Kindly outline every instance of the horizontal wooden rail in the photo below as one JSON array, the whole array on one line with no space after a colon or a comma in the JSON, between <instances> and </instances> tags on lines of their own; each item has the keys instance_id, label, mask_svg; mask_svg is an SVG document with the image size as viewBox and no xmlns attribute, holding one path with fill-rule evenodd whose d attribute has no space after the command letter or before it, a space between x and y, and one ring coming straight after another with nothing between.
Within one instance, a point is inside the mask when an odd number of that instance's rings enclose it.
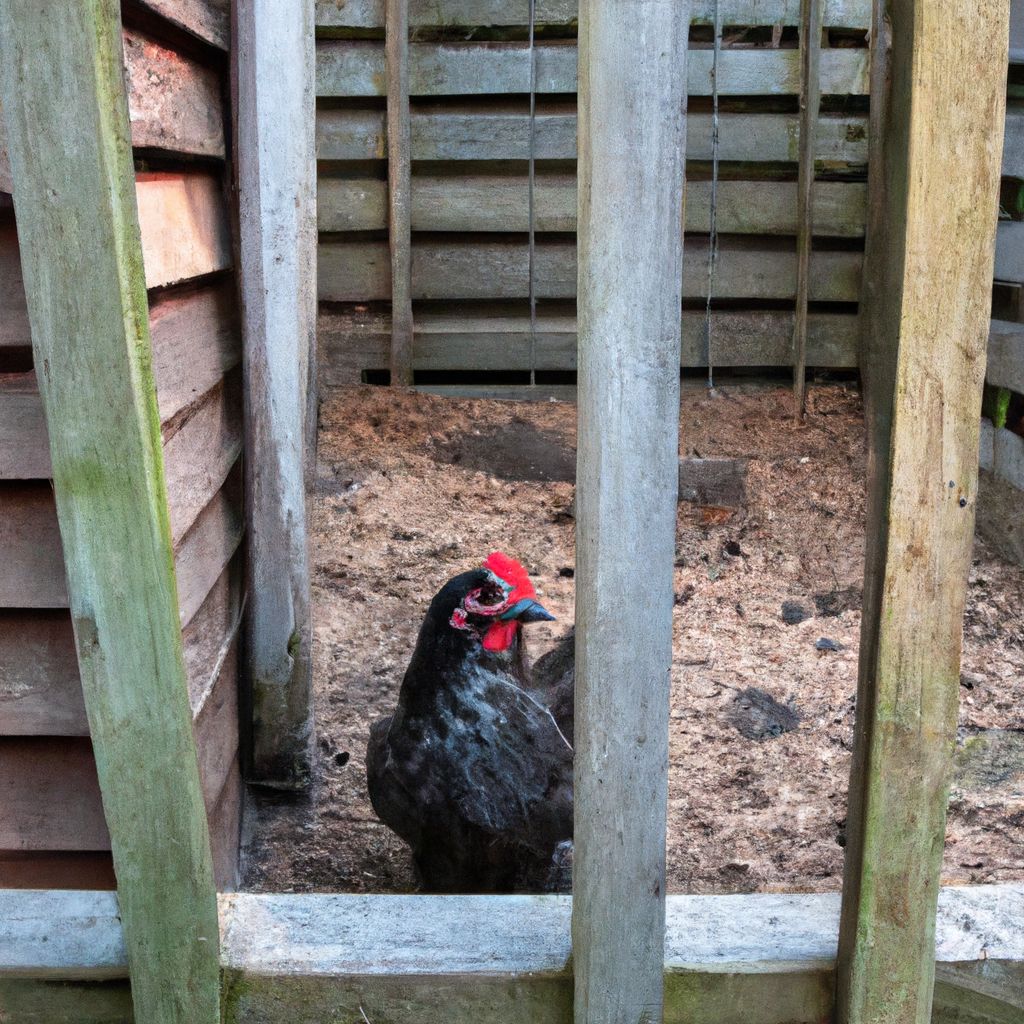
<instances>
[{"instance_id":1,"label":"horizontal wooden rail","mask_svg":"<svg viewBox=\"0 0 1024 1024\"><path fill-rule=\"evenodd\" d=\"M226 1023L311 1024L329 1020L361 1020L360 1007L371 1022L438 1024L455 1020L565 1024L571 1019L569 897L448 897L239 894L220 897ZM668 896L665 956L667 1023L713 1024L814 1024L829 1017L839 909L838 895ZM116 901L109 893L6 893L0 893L0 1000L12 1024L71 1016L81 1024L124 1020L126 961ZM1018 884L943 889L939 898L935 1024L1015 1024L1024 1009L1024 887Z\"/></svg>"},{"instance_id":2,"label":"horizontal wooden rail","mask_svg":"<svg viewBox=\"0 0 1024 1024\"><path fill-rule=\"evenodd\" d=\"M412 96L459 96L530 92L529 51L521 44L487 44L414 43L410 45L410 91ZM384 44L375 42L321 40L317 46L317 95L323 97L369 97L385 95ZM797 50L769 49L724 49L719 57L719 94L723 96L797 95L800 87L800 56ZM840 48L821 50L821 95L865 95L868 90L868 50ZM536 46L537 94L571 94L577 90L577 47L572 43L549 43ZM712 90L712 51L695 48L688 53L688 91L691 96L709 96Z\"/></svg>"},{"instance_id":3,"label":"horizontal wooden rail","mask_svg":"<svg viewBox=\"0 0 1024 1024\"><path fill-rule=\"evenodd\" d=\"M993 320L990 327L986 373L986 380L992 385L1024 394L1024 324Z\"/></svg>"},{"instance_id":4,"label":"horizontal wooden rail","mask_svg":"<svg viewBox=\"0 0 1024 1024\"><path fill-rule=\"evenodd\" d=\"M410 0L410 24L414 27L441 26L460 27L492 26L496 27L525 26L528 20L527 0ZM719 0L720 21L726 25L798 25L800 9L799 0ZM316 0L316 20L318 28L384 28L384 0ZM827 0L824 4L824 24L829 27L869 28L871 7L869 0ZM579 14L579 0L536 0L536 23L541 26L554 25L574 27ZM690 18L692 24L713 24L715 7L713 0L693 0Z\"/></svg>"},{"instance_id":5,"label":"horizontal wooden rail","mask_svg":"<svg viewBox=\"0 0 1024 1024\"><path fill-rule=\"evenodd\" d=\"M150 9L178 27L217 48L226 50L230 42L230 30L231 8L227 0L138 0L142 6Z\"/></svg>"}]
</instances>

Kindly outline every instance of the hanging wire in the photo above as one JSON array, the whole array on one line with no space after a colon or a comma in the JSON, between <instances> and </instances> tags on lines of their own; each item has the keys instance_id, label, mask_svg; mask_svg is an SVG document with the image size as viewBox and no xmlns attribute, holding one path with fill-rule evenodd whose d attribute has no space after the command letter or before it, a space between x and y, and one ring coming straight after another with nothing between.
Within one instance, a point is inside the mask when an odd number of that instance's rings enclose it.
<instances>
[{"instance_id":1,"label":"hanging wire","mask_svg":"<svg viewBox=\"0 0 1024 1024\"><path fill-rule=\"evenodd\" d=\"M536 101L536 66L534 40L535 30L535 0L529 0L529 77L528 176L528 286L530 317L530 387L536 386L536 299L534 278L535 274L535 123Z\"/></svg>"},{"instance_id":2,"label":"hanging wire","mask_svg":"<svg viewBox=\"0 0 1024 1024\"><path fill-rule=\"evenodd\" d=\"M713 367L712 324L711 307L718 256L717 201L719 166L719 84L718 77L722 30L719 6L719 0L714 1L714 43L712 71L712 178L711 185L708 264L708 280L705 316L705 341L708 365L707 388L714 389Z\"/></svg>"}]
</instances>

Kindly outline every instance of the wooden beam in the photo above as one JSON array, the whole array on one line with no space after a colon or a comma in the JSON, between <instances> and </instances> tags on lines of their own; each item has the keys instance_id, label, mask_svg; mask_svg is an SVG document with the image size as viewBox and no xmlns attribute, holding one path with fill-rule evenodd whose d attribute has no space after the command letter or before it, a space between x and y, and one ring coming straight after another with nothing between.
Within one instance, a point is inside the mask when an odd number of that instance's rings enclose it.
<instances>
[{"instance_id":1,"label":"wooden beam","mask_svg":"<svg viewBox=\"0 0 1024 1024\"><path fill-rule=\"evenodd\" d=\"M230 0L137 0L144 6L166 18L170 23L186 31L203 41L223 50L229 49L230 37L231 7Z\"/></svg>"},{"instance_id":2,"label":"wooden beam","mask_svg":"<svg viewBox=\"0 0 1024 1024\"><path fill-rule=\"evenodd\" d=\"M689 0L594 0L582 9L580 27L579 295L575 793L572 933L576 1023L662 1021L669 695L672 654L672 584L678 487L680 321L685 133L684 118Z\"/></svg>"},{"instance_id":3,"label":"wooden beam","mask_svg":"<svg viewBox=\"0 0 1024 1024\"><path fill-rule=\"evenodd\" d=\"M409 99L409 43L408 0L387 0L385 53L387 80L387 151L388 165L386 222L391 260L391 342L390 365L392 386L410 386L413 381L413 330L411 260L412 205L410 104Z\"/></svg>"},{"instance_id":4,"label":"wooden beam","mask_svg":"<svg viewBox=\"0 0 1024 1024\"><path fill-rule=\"evenodd\" d=\"M993 386L1010 389L1024 395L1024 324L993 320L990 327L986 379Z\"/></svg>"},{"instance_id":5,"label":"wooden beam","mask_svg":"<svg viewBox=\"0 0 1024 1024\"><path fill-rule=\"evenodd\" d=\"M211 856L183 663L155 386L152 377L147 305L122 59L119 5L113 0L89 0L65 9L60 19L32 0L2 0L0 14L4 51L0 81L9 138L35 365L44 368L40 384L49 430L54 481L80 669L119 885L118 900L132 972L135 1020L152 1024L214 1023L219 1015L218 926ZM39 128L60 123L60 132Z\"/></svg>"},{"instance_id":6,"label":"wooden beam","mask_svg":"<svg viewBox=\"0 0 1024 1024\"><path fill-rule=\"evenodd\" d=\"M802 0L800 35L801 73L800 112L800 144L798 178L797 243L797 286L793 354L794 412L797 419L803 419L805 411L805 378L806 370L811 246L814 228L815 129L819 119L820 97L820 67L822 0Z\"/></svg>"},{"instance_id":7,"label":"wooden beam","mask_svg":"<svg viewBox=\"0 0 1024 1024\"><path fill-rule=\"evenodd\" d=\"M529 53L522 44L428 43L410 43L410 93L414 96L461 96L529 92ZM327 97L384 96L386 76L383 44L369 41L322 40L317 43L317 95ZM798 95L800 86L800 54L794 49L729 49L721 51L718 75L720 96ZM868 89L868 50L837 48L821 52L821 94L864 95ZM577 56L574 44L542 43L536 47L538 94L563 94L577 91ZM710 96L712 87L712 51L697 48L688 54L688 91L691 96Z\"/></svg>"},{"instance_id":8,"label":"wooden beam","mask_svg":"<svg viewBox=\"0 0 1024 1024\"><path fill-rule=\"evenodd\" d=\"M1008 0L982 0L966 20L958 0L879 0L875 9L869 214L863 302L865 327L863 360L870 448L866 567L854 760L851 776L842 926L839 951L837 1021L841 1024L927 1024L931 1018L934 969L935 907L942 857L948 787L956 731L962 622L977 500L980 408L988 330L1006 73Z\"/></svg>"},{"instance_id":9,"label":"wooden beam","mask_svg":"<svg viewBox=\"0 0 1024 1024\"><path fill-rule=\"evenodd\" d=\"M316 202L313 76L313 10L308 2L297 12L290 0L258 0L237 7L238 167L240 194L241 276L246 386L246 506L250 584L246 631L246 674L252 710L252 735L248 739L247 778L265 785L299 789L309 783L312 731L310 600L304 481L304 442L310 373L315 353L316 293Z\"/></svg>"}]
</instances>

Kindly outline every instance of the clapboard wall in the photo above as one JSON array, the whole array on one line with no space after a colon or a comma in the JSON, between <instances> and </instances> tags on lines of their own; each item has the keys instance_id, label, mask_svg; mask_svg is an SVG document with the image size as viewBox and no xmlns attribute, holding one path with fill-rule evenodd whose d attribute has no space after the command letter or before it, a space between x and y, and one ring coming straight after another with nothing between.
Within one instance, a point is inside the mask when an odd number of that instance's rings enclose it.
<instances>
[{"instance_id":1,"label":"clapboard wall","mask_svg":"<svg viewBox=\"0 0 1024 1024\"><path fill-rule=\"evenodd\" d=\"M531 344L528 310L528 188L530 67L527 0L411 0L412 292L415 316L414 364L417 371L554 371L575 370L577 4L572 0L536 0L535 193L537 332ZM717 213L720 250L713 291L712 360L719 366L790 365L796 268L799 59L799 0L719 0L725 30L719 63L720 167ZM321 386L346 383L387 364L389 276L385 118L384 1L380 0L318 0L317 121ZM810 366L853 367L857 364L857 310L863 242L866 187L869 0L825 0L821 58L822 111L817 136L808 362ZM689 61L688 171L683 291L683 366L707 364L703 310L707 294L712 142L713 3L697 0L693 6Z\"/></svg>"},{"instance_id":2,"label":"clapboard wall","mask_svg":"<svg viewBox=\"0 0 1024 1024\"><path fill-rule=\"evenodd\" d=\"M218 884L231 889L236 881L241 792L238 762L238 623L242 600L240 451L242 446L241 350L227 174L230 142L228 95L229 0L154 0L123 4L125 62L150 321L185 658ZM0 561L0 799L0 886L112 887L112 863L76 660L50 471L46 426L35 377L5 139L0 131Z\"/></svg>"},{"instance_id":3,"label":"clapboard wall","mask_svg":"<svg viewBox=\"0 0 1024 1024\"><path fill-rule=\"evenodd\" d=\"M993 313L986 372L988 417L982 423L979 528L1005 555L1024 565L1024 0L1013 0L1011 5L1010 58L1006 128L1003 151L1000 220L997 233Z\"/></svg>"}]
</instances>

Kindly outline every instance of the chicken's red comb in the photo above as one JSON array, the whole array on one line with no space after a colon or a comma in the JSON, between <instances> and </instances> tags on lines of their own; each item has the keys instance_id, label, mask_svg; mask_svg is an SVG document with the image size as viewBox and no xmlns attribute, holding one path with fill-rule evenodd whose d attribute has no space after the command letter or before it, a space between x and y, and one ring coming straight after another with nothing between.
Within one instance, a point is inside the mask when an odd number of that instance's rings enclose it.
<instances>
[{"instance_id":1,"label":"chicken's red comb","mask_svg":"<svg viewBox=\"0 0 1024 1024\"><path fill-rule=\"evenodd\" d=\"M501 552L494 552L483 562L483 568L490 571L514 588L509 596L509 602L513 603L524 598L532 598L536 596L535 591L527 571L520 563Z\"/></svg>"}]
</instances>

